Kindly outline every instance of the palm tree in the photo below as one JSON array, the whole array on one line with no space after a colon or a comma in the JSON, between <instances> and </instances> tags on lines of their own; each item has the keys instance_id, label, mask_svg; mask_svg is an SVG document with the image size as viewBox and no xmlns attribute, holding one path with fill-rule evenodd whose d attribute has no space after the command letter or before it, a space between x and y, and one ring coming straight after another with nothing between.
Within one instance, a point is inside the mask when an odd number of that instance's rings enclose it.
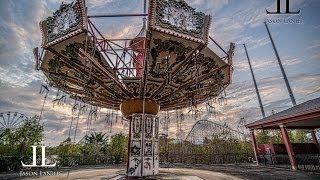
<instances>
[{"instance_id":1,"label":"palm tree","mask_svg":"<svg viewBox=\"0 0 320 180\"><path fill-rule=\"evenodd\" d=\"M108 137L105 133L99 132L94 132L87 135L84 138L84 140L85 146L83 146L84 148L83 155L90 159L87 161L91 161L95 164L100 164L102 159L106 157L105 156L104 150L107 146L107 141Z\"/></svg>"},{"instance_id":2,"label":"palm tree","mask_svg":"<svg viewBox=\"0 0 320 180\"><path fill-rule=\"evenodd\" d=\"M108 137L106 134L107 133L98 132L94 132L90 134L85 136L85 143L88 144L92 144L101 146L106 144Z\"/></svg>"}]
</instances>

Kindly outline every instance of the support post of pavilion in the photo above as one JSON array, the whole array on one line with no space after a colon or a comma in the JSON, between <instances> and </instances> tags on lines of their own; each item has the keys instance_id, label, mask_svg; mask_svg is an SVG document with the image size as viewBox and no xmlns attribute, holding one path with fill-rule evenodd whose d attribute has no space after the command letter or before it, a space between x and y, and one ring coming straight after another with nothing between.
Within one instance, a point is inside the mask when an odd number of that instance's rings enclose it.
<instances>
[{"instance_id":1,"label":"support post of pavilion","mask_svg":"<svg viewBox=\"0 0 320 180\"><path fill-rule=\"evenodd\" d=\"M311 129L311 133L312 139L314 144L316 144L320 152L320 148L319 143L316 136L315 129L313 129L312 131Z\"/></svg>"},{"instance_id":2,"label":"support post of pavilion","mask_svg":"<svg viewBox=\"0 0 320 180\"><path fill-rule=\"evenodd\" d=\"M252 128L250 131L251 132L252 144L253 149L255 158L256 160L257 165L259 165L258 156L257 145L255 136L254 131Z\"/></svg>"},{"instance_id":3,"label":"support post of pavilion","mask_svg":"<svg viewBox=\"0 0 320 180\"><path fill-rule=\"evenodd\" d=\"M291 166L293 170L297 170L297 164L293 150L288 134L286 127L282 124L280 125L279 126L281 131L282 139L287 151L291 165Z\"/></svg>"}]
</instances>

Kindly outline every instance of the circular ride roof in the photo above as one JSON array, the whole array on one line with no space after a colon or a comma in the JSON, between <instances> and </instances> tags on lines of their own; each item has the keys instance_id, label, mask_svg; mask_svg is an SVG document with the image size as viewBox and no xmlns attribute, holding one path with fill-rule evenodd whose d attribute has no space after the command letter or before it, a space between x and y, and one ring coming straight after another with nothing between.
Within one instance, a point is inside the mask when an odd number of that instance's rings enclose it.
<instances>
[{"instance_id":1,"label":"circular ride roof","mask_svg":"<svg viewBox=\"0 0 320 180\"><path fill-rule=\"evenodd\" d=\"M86 13L85 0L78 0L69 4L61 4L60 8L52 16L41 22L43 55L39 56L36 48L34 52L37 60L36 68L43 71L51 85L71 95L72 98L81 100L91 105L113 109L118 109L122 101L130 99L140 99L144 98L156 101L160 106L160 110L172 110L196 105L215 97L221 93L231 82L232 60L234 47L232 43L226 57L220 57L207 47L208 39L208 29L210 25L210 16L198 12L183 1L169 0L151 0L149 5L148 22L146 29L141 31L146 37L139 35L134 39L106 39L90 20ZM139 70L144 73L139 74Z\"/></svg>"}]
</instances>

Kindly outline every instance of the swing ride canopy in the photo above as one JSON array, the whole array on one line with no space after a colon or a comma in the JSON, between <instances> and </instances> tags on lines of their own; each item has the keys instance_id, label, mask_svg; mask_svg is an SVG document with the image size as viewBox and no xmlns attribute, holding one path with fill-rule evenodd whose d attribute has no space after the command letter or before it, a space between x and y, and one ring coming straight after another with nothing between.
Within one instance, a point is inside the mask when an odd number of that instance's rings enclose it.
<instances>
[{"instance_id":1,"label":"swing ride canopy","mask_svg":"<svg viewBox=\"0 0 320 180\"><path fill-rule=\"evenodd\" d=\"M119 109L121 105L133 105L125 103L145 98L147 103L155 104L163 110L173 110L197 105L219 95L231 82L232 64L232 58L235 44L231 43L228 52L224 51L226 57L220 57L208 47L208 32L211 17L197 11L182 0L150 0L147 18L140 33L134 39L108 39L103 36L90 19L95 16L88 17L84 0L76 0L69 4L61 4L60 8L53 15L40 23L42 34L42 50L34 49L34 53L36 60L36 69L41 70L47 77L50 85L70 94L71 98L85 102L92 105L112 109ZM159 108L154 110L156 115ZM141 102L137 101L136 105Z\"/></svg>"}]
</instances>

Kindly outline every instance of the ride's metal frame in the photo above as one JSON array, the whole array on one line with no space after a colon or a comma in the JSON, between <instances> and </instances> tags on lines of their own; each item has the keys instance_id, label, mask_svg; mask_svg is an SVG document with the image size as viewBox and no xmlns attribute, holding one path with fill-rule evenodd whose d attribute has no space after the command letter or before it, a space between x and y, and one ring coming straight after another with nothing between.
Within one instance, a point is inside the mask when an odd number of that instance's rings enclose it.
<instances>
[{"instance_id":1,"label":"ride's metal frame","mask_svg":"<svg viewBox=\"0 0 320 180\"><path fill-rule=\"evenodd\" d=\"M90 19L88 19L88 32L91 36L93 41L100 49L99 50L105 57L108 62L112 67L118 74L118 76L122 77L123 79L124 75L134 77L134 69L137 69L136 68L132 66L134 58L134 51L130 46L130 41L134 38L113 39L109 39L105 38L102 34L96 27ZM110 55L115 55L116 57L115 62L111 59ZM111 17L124 17L120 15L119 15L115 15ZM126 55L128 55L130 60L126 60ZM141 51L145 51L144 47ZM129 16L136 16L133 14ZM100 38L96 37L100 35ZM122 44L118 43L120 42L124 43ZM122 55L119 55L119 51L120 53ZM115 46L116 48L112 47ZM109 17L111 16L106 16Z\"/></svg>"},{"instance_id":2,"label":"ride's metal frame","mask_svg":"<svg viewBox=\"0 0 320 180\"><path fill-rule=\"evenodd\" d=\"M141 51L146 59L146 51L147 37L141 38L140 42L135 41L135 44L143 43L142 49L132 48L135 45L129 43L136 37L130 38L111 39L104 36L102 32L100 32L92 20L94 18L110 18L143 17L144 21L146 21L148 14L146 11L146 0L144 3L144 13L130 14L117 14L95 15L86 15L85 18L87 20L85 33L89 35L86 39L85 43L92 43L93 48L90 53L86 45L84 49L80 49L79 55L87 59L87 66L81 66L75 62L69 61L67 57L59 52L50 47L43 46L41 54L38 53L38 49L34 49L34 53L36 58L36 69L40 69L41 62L41 58L43 58L44 50L50 51L51 52L59 57L61 61L71 67L74 67L73 70L80 74L88 75L88 82L91 78L95 80L103 87L109 91L114 92L110 97L106 97L99 93L95 96L86 95L83 97L79 97L73 98L79 101L87 102L95 106L103 106L111 109L111 106L106 106L106 104L112 104L112 110L113 109L117 109L119 103L120 95L112 88L105 86L100 77L91 73L91 69L94 68L101 70L102 74L110 79L113 83L113 85L119 88L131 99L131 95L124 85L123 79L127 77L135 77L135 72L137 68L133 65L135 60L134 56ZM79 80L71 77L66 74L59 74L51 73L50 75L58 77L59 80L71 82L78 84L80 83L86 92L90 93L90 89L94 89L83 79ZM228 70L232 71L232 60L233 52L231 49L231 45L228 52L223 49L210 35L209 38L224 54L222 58L228 65L215 69L214 71L229 67L229 64L231 68ZM92 58L96 50L104 57L111 69L105 69ZM70 87L63 87L56 85L59 89L71 94L71 96L78 96L76 94L83 94L80 90ZM200 52L205 46L204 44L195 49L194 53ZM146 76L145 73L141 82L144 89ZM145 60L140 68L145 69L147 61ZM193 100L190 100L190 105L193 106ZM85 68L89 68L90 72L86 71ZM110 74L115 72L117 76ZM74 37L72 35L66 39ZM206 76L196 78L205 78ZM232 75L230 71L228 75ZM168 96L172 96L171 92ZM186 84L183 87L190 85ZM201 102L208 100L204 99ZM153 93L156 94L157 90ZM223 84L224 86L228 84Z\"/></svg>"},{"instance_id":3,"label":"ride's metal frame","mask_svg":"<svg viewBox=\"0 0 320 180\"><path fill-rule=\"evenodd\" d=\"M94 18L103 18L136 17L145 17L149 15L145 13L140 14L117 14L95 15L87 15L88 22L87 25L87 33L90 34L90 37L95 46L93 47L98 47L98 51L102 54L109 64L114 72L118 75L119 79L123 79L125 77L135 77L135 70L138 68L133 66L134 61L134 57L137 53L137 50L145 52L146 50L146 45L143 39L135 43L137 44L143 42L144 44L142 49L132 48L130 42L135 38L129 38L109 39L104 36L103 35L94 24L91 19ZM38 49L34 49L34 53L37 60L36 69L40 70L39 69L44 50L48 50L57 55L64 60L64 57L61 53L54 51L50 48L43 47L41 54L38 54ZM227 60L228 64L232 63L232 55L228 52L223 49L210 35L209 38L225 55L222 59ZM113 81L118 84L120 88L122 83L116 79L113 78ZM82 52L81 54L88 58L89 56ZM143 69L145 65L143 64L141 68ZM88 53L86 48L84 52ZM86 39L86 43L89 41Z\"/></svg>"},{"instance_id":4,"label":"ride's metal frame","mask_svg":"<svg viewBox=\"0 0 320 180\"><path fill-rule=\"evenodd\" d=\"M102 81L96 76L91 74L92 67L99 68L100 65L95 62L91 57L90 54L94 54L97 50L102 54L107 62L111 67L113 71L106 71L102 68L101 68L105 73L105 75L111 79L117 87L121 89L129 98L132 98L131 95L125 87L122 80L127 77L135 77L135 72L137 68L144 69L146 65L144 60L141 67L134 67L135 60L134 56L138 54L137 50L144 53L144 57L146 57L146 37L134 43L144 42L141 49L133 49L130 43L134 38L109 39L104 36L103 35L94 24L90 18L108 18L131 17L144 17L145 20L148 15L147 13L142 14L119 14L97 15L87 15L87 34L90 34L90 40L94 43L92 47L97 47L97 49L94 48L90 53L86 48L84 51L80 51L81 56L87 58L89 64L90 71L88 76L93 78L93 79L98 82ZM113 100L108 99L99 94L97 97L88 96L84 97L86 101L92 102L91 104L98 106L104 104L107 102L113 101L113 104L120 104L116 101L121 96L115 92L112 97ZM43 47L44 50L48 50L59 57L65 63L77 68L74 69L81 74L86 73L81 66L69 61L67 57L49 47L50 48ZM222 57L231 67L228 71L232 71L232 63L233 51L231 49L232 44L230 44L230 49L228 52L223 49L213 38L214 37L209 36L209 39L222 51L225 56ZM37 69L39 69L41 62L41 58L43 55L43 49L41 55L36 53L39 51L36 49L34 53L37 60ZM79 90L69 87L62 89L68 92L75 93L77 94ZM69 82L70 80L67 75L55 75L63 80L68 79ZM83 87L87 87L86 90L90 93L90 86L86 85L86 82L82 82ZM146 77L142 77L142 84L145 84ZM118 78L114 78L114 76L110 73L116 73ZM88 39L86 37L86 44L88 43ZM103 87L107 89L109 87ZM95 103L93 102L101 102L99 103ZM231 72L228 73L231 75Z\"/></svg>"}]
</instances>

